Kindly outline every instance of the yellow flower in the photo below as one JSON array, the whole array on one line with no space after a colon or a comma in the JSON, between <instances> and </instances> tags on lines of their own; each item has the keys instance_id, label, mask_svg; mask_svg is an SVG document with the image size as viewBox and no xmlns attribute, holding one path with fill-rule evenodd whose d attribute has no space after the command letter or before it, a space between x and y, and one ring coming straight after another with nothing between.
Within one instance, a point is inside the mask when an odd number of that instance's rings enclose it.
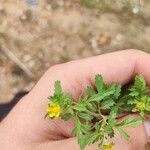
<instances>
[{"instance_id":1,"label":"yellow flower","mask_svg":"<svg viewBox=\"0 0 150 150\"><path fill-rule=\"evenodd\" d=\"M112 143L107 143L109 144L104 144L103 149L104 150L114 150L114 144Z\"/></svg>"},{"instance_id":2,"label":"yellow flower","mask_svg":"<svg viewBox=\"0 0 150 150\"><path fill-rule=\"evenodd\" d=\"M48 117L52 118L56 118L60 116L61 110L60 105L57 103L50 103L49 105L48 103L47 112Z\"/></svg>"}]
</instances>

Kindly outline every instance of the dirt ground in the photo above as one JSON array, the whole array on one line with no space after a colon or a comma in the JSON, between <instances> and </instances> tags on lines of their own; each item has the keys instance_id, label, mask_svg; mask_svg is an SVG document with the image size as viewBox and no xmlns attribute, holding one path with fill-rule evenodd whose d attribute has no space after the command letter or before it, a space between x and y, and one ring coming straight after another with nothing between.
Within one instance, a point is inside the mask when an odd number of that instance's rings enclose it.
<instances>
[{"instance_id":1,"label":"dirt ground","mask_svg":"<svg viewBox=\"0 0 150 150\"><path fill-rule=\"evenodd\" d=\"M54 64L63 63L68 61L92 56L114 51L131 48L138 49L145 51L150 52L150 1L148 0L44 0L39 0L37 6L28 6L25 0L1 0L0 3L0 102L5 102L11 99L15 93L21 90L30 90L45 71ZM34 76L31 79L30 75L26 75L24 71L5 53L3 47L9 50L16 57L31 71Z\"/></svg>"}]
</instances>

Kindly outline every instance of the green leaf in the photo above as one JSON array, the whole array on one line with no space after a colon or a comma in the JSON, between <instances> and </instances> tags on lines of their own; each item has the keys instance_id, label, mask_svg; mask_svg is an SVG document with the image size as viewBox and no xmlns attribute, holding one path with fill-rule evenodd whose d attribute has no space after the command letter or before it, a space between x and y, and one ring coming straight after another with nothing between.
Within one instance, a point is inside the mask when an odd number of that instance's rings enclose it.
<instances>
[{"instance_id":1,"label":"green leaf","mask_svg":"<svg viewBox=\"0 0 150 150\"><path fill-rule=\"evenodd\" d=\"M111 110L111 111L108 118L108 123L110 127L113 127L116 123L116 119L118 111L118 108L117 107L113 107Z\"/></svg>"},{"instance_id":2,"label":"green leaf","mask_svg":"<svg viewBox=\"0 0 150 150\"><path fill-rule=\"evenodd\" d=\"M95 78L95 82L98 93L99 93L103 91L104 85L103 79L101 75L96 75Z\"/></svg>"},{"instance_id":3,"label":"green leaf","mask_svg":"<svg viewBox=\"0 0 150 150\"><path fill-rule=\"evenodd\" d=\"M62 93L62 91L61 82L57 80L56 82L55 80L55 86L54 84L55 88L55 94L57 95L61 95Z\"/></svg>"},{"instance_id":4,"label":"green leaf","mask_svg":"<svg viewBox=\"0 0 150 150\"><path fill-rule=\"evenodd\" d=\"M145 90L146 88L146 83L144 77L141 75L137 75L135 78L135 80L134 85L136 89L141 90Z\"/></svg>"},{"instance_id":5,"label":"green leaf","mask_svg":"<svg viewBox=\"0 0 150 150\"><path fill-rule=\"evenodd\" d=\"M78 143L80 146L81 150L83 150L87 144L87 138L86 134L88 134L91 129L92 128L88 125L85 125L80 122L79 118L76 118L76 123L75 127L72 132L73 135L77 136Z\"/></svg>"},{"instance_id":6,"label":"green leaf","mask_svg":"<svg viewBox=\"0 0 150 150\"><path fill-rule=\"evenodd\" d=\"M121 128L117 128L117 129L122 136L127 140L129 139L129 135L122 129Z\"/></svg>"},{"instance_id":7,"label":"green leaf","mask_svg":"<svg viewBox=\"0 0 150 150\"><path fill-rule=\"evenodd\" d=\"M133 98L129 95L124 95L120 98L119 99L118 101L117 99L117 105L119 108L119 112L121 113L126 112L130 112L128 113L132 112L132 110L134 106L135 105L129 104L128 105L128 100L130 104L130 102L133 103L134 103L134 98Z\"/></svg>"},{"instance_id":8,"label":"green leaf","mask_svg":"<svg viewBox=\"0 0 150 150\"><path fill-rule=\"evenodd\" d=\"M85 150L84 149L87 144L86 143L87 137L82 133L81 128L81 122L80 124L79 120L77 120L76 125L77 126L73 129L72 134L76 136L77 138L78 143L80 146L81 150Z\"/></svg>"},{"instance_id":9,"label":"green leaf","mask_svg":"<svg viewBox=\"0 0 150 150\"><path fill-rule=\"evenodd\" d=\"M130 94L131 96L135 96L135 97L143 95L147 93L148 91L148 86L147 88L146 83L144 77L141 75L137 75L135 78L134 84L130 89Z\"/></svg>"},{"instance_id":10,"label":"green leaf","mask_svg":"<svg viewBox=\"0 0 150 150\"><path fill-rule=\"evenodd\" d=\"M101 108L106 109L110 109L110 107L115 105L115 103L113 99L105 99L107 100L103 100L101 103Z\"/></svg>"},{"instance_id":11,"label":"green leaf","mask_svg":"<svg viewBox=\"0 0 150 150\"><path fill-rule=\"evenodd\" d=\"M79 117L85 120L90 121L93 119L93 118L94 117L89 114L82 112L78 114Z\"/></svg>"},{"instance_id":12,"label":"green leaf","mask_svg":"<svg viewBox=\"0 0 150 150\"><path fill-rule=\"evenodd\" d=\"M143 121L142 121L141 117L136 117L138 118L128 118L124 120L116 125L118 127L124 128L131 127L135 127L141 124L142 124Z\"/></svg>"},{"instance_id":13,"label":"green leaf","mask_svg":"<svg viewBox=\"0 0 150 150\"><path fill-rule=\"evenodd\" d=\"M94 102L92 103L88 103L87 105L87 109L91 110L89 111L97 112L98 110L97 106Z\"/></svg>"},{"instance_id":14,"label":"green leaf","mask_svg":"<svg viewBox=\"0 0 150 150\"><path fill-rule=\"evenodd\" d=\"M82 133L84 133L85 134L90 132L91 130L91 126L87 124L81 124L80 128Z\"/></svg>"},{"instance_id":15,"label":"green leaf","mask_svg":"<svg viewBox=\"0 0 150 150\"><path fill-rule=\"evenodd\" d=\"M72 114L73 117L75 114L72 108L70 108L66 111L68 111L68 113Z\"/></svg>"},{"instance_id":16,"label":"green leaf","mask_svg":"<svg viewBox=\"0 0 150 150\"><path fill-rule=\"evenodd\" d=\"M80 134L81 130L80 127L81 129L81 124L78 118L76 118L76 121L74 129L73 128L72 133L75 137L78 133L79 132Z\"/></svg>"},{"instance_id":17,"label":"green leaf","mask_svg":"<svg viewBox=\"0 0 150 150\"><path fill-rule=\"evenodd\" d=\"M115 93L115 89L114 88L111 88L107 89L108 90L101 92L103 93L99 93L94 95L90 98L91 100L100 101L105 98Z\"/></svg>"},{"instance_id":18,"label":"green leaf","mask_svg":"<svg viewBox=\"0 0 150 150\"><path fill-rule=\"evenodd\" d=\"M79 133L77 132L82 133L84 133L82 134L89 132L91 130L91 126L87 124L82 124L79 119L80 118L76 118L76 122L75 127L72 132L74 134L72 135L76 135Z\"/></svg>"},{"instance_id":19,"label":"green leaf","mask_svg":"<svg viewBox=\"0 0 150 150\"><path fill-rule=\"evenodd\" d=\"M72 100L70 95L66 93L65 93L61 94L61 95L59 99L59 104L60 104L62 109L68 109L72 104Z\"/></svg>"},{"instance_id":20,"label":"green leaf","mask_svg":"<svg viewBox=\"0 0 150 150\"><path fill-rule=\"evenodd\" d=\"M81 150L84 150L87 144L86 142L87 138L86 136L80 133L78 133L77 138L78 139L78 143L80 146Z\"/></svg>"},{"instance_id":21,"label":"green leaf","mask_svg":"<svg viewBox=\"0 0 150 150\"><path fill-rule=\"evenodd\" d=\"M87 89L87 93L90 97L95 94L96 94L96 92L92 87L88 86Z\"/></svg>"},{"instance_id":22,"label":"green leaf","mask_svg":"<svg viewBox=\"0 0 150 150\"><path fill-rule=\"evenodd\" d=\"M78 110L79 112L87 110L86 109L86 107L88 102L86 101L80 101L79 103L75 105L74 109Z\"/></svg>"},{"instance_id":23,"label":"green leaf","mask_svg":"<svg viewBox=\"0 0 150 150\"><path fill-rule=\"evenodd\" d=\"M73 115L70 113L65 113L67 114L63 114L61 118L65 121L67 121L72 118Z\"/></svg>"},{"instance_id":24,"label":"green leaf","mask_svg":"<svg viewBox=\"0 0 150 150\"><path fill-rule=\"evenodd\" d=\"M139 93L133 86L130 90L132 92L128 95L135 97L139 96L140 95L140 91Z\"/></svg>"},{"instance_id":25,"label":"green leaf","mask_svg":"<svg viewBox=\"0 0 150 150\"><path fill-rule=\"evenodd\" d=\"M98 132L100 131L102 127L99 123L100 122L96 122L94 125L95 130Z\"/></svg>"},{"instance_id":26,"label":"green leaf","mask_svg":"<svg viewBox=\"0 0 150 150\"><path fill-rule=\"evenodd\" d=\"M121 92L121 85L117 84L114 84L115 91L114 95L116 99L120 96Z\"/></svg>"},{"instance_id":27,"label":"green leaf","mask_svg":"<svg viewBox=\"0 0 150 150\"><path fill-rule=\"evenodd\" d=\"M95 143L98 139L99 135L95 133L91 133L93 134L87 135L87 137L86 144L89 145Z\"/></svg>"},{"instance_id":28,"label":"green leaf","mask_svg":"<svg viewBox=\"0 0 150 150\"><path fill-rule=\"evenodd\" d=\"M113 136L114 138L114 132L113 128L107 128L107 132L108 136L112 138Z\"/></svg>"},{"instance_id":29,"label":"green leaf","mask_svg":"<svg viewBox=\"0 0 150 150\"><path fill-rule=\"evenodd\" d=\"M133 98L129 98L131 99L128 99L127 104L130 105L135 105L137 102L137 100Z\"/></svg>"}]
</instances>

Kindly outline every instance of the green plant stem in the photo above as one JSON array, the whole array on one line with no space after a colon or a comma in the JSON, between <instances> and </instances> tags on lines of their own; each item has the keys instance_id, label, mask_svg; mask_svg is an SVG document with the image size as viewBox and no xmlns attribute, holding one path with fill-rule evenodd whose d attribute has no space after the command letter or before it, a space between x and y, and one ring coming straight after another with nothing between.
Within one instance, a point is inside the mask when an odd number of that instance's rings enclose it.
<instances>
[{"instance_id":1,"label":"green plant stem","mask_svg":"<svg viewBox=\"0 0 150 150\"><path fill-rule=\"evenodd\" d=\"M95 117L99 117L100 115L95 113L88 110L84 111L90 114Z\"/></svg>"}]
</instances>

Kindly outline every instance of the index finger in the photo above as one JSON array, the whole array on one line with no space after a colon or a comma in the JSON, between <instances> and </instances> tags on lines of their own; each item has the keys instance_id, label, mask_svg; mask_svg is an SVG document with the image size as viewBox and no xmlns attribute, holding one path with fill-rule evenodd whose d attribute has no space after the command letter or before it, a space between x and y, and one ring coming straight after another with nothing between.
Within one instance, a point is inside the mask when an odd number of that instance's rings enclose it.
<instances>
[{"instance_id":1,"label":"index finger","mask_svg":"<svg viewBox=\"0 0 150 150\"><path fill-rule=\"evenodd\" d=\"M53 92L53 88L54 82L59 79L62 83L62 85L64 90L71 93L72 95L76 97L77 96L86 89L87 85L93 84L93 79L96 74L100 74L103 76L106 83L116 82L121 84L125 84L135 76L135 74L142 74L145 78L148 84L150 84L150 70L148 69L150 65L150 55L146 53L140 51L134 50L123 50L125 51L121 51L98 56L85 59L81 60L73 61L63 64L55 66L49 69L47 72L39 82L33 91L35 92L40 90L39 96L43 94L47 96L47 93Z\"/></svg>"}]
</instances>

